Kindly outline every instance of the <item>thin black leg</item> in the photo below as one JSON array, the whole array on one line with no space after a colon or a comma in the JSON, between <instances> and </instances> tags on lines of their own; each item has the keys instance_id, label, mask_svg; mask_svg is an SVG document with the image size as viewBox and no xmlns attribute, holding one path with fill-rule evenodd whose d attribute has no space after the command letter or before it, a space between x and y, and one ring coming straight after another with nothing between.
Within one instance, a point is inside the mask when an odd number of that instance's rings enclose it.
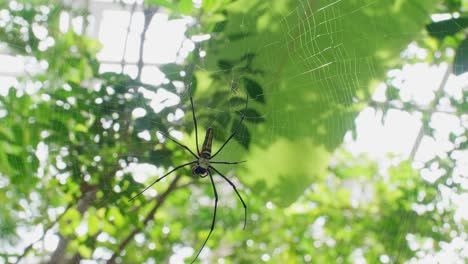
<instances>
[{"instance_id":1,"label":"thin black leg","mask_svg":"<svg viewBox=\"0 0 468 264\"><path fill-rule=\"evenodd\" d=\"M236 128L233 132L229 137L217 151L217 152L210 157L210 159L214 158L224 147L237 133L242 123L245 118L245 113L247 109L248 103L248 93L247 96L245 108L240 121Z\"/></svg>"},{"instance_id":2,"label":"thin black leg","mask_svg":"<svg viewBox=\"0 0 468 264\"><path fill-rule=\"evenodd\" d=\"M180 143L176 140L167 134L163 133L159 131L156 133L159 133L163 135L175 143L188 151L197 159L199 158L196 154L185 145Z\"/></svg>"},{"instance_id":3,"label":"thin black leg","mask_svg":"<svg viewBox=\"0 0 468 264\"><path fill-rule=\"evenodd\" d=\"M129 201L131 201L133 200L143 193L152 186L170 174L175 171L185 166L192 164L197 163L197 161L191 161L193 162L186 163L178 166L173 169L164 175L157 179L152 183L146 187L146 188L141 191L136 195L129 199Z\"/></svg>"},{"instance_id":4,"label":"thin black leg","mask_svg":"<svg viewBox=\"0 0 468 264\"><path fill-rule=\"evenodd\" d=\"M210 179L213 189L215 197L215 203L213 217L211 227L209 233L202 246L195 257L191 263L193 264L198 257L202 250L205 246L211 234L214 229L215 224L217 207L218 201L218 196L217 192L213 179L213 178L211 173L209 169L208 171Z\"/></svg>"},{"instance_id":5,"label":"thin black leg","mask_svg":"<svg viewBox=\"0 0 468 264\"><path fill-rule=\"evenodd\" d=\"M196 146L198 155L200 155L198 140L198 136L197 121L196 119L194 105L192 96L190 94L190 99L192 111L194 125L195 129L196 139Z\"/></svg>"},{"instance_id":6,"label":"thin black leg","mask_svg":"<svg viewBox=\"0 0 468 264\"><path fill-rule=\"evenodd\" d=\"M239 164L247 161L228 162L224 161L210 161L210 163L215 164Z\"/></svg>"},{"instance_id":7,"label":"thin black leg","mask_svg":"<svg viewBox=\"0 0 468 264\"><path fill-rule=\"evenodd\" d=\"M238 191L236 187L233 182L232 182L225 176L215 168L213 166L209 166L209 168L213 169L213 170L226 180L233 188L243 205L244 209L244 226L243 228L245 231L246 223L247 207L244 201Z\"/></svg>"}]
</instances>

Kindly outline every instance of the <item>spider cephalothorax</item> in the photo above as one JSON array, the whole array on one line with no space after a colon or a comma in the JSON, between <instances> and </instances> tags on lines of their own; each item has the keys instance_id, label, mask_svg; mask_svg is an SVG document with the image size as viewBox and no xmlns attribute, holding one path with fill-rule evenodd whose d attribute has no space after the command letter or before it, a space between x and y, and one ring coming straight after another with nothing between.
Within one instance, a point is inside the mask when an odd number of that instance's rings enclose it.
<instances>
[{"instance_id":1,"label":"spider cephalothorax","mask_svg":"<svg viewBox=\"0 0 468 264\"><path fill-rule=\"evenodd\" d=\"M201 157L198 160L197 164L192 168L192 173L196 175L198 175L203 178L207 176L210 164L209 159L208 159Z\"/></svg>"},{"instance_id":2,"label":"spider cephalothorax","mask_svg":"<svg viewBox=\"0 0 468 264\"><path fill-rule=\"evenodd\" d=\"M197 121L195 115L195 111L192 97L190 96L196 141L196 146L198 155L194 153L191 149L175 140L171 136L166 135L167 138L188 151L196 160L177 166L164 175L154 181L144 189L130 199L132 201L152 186L173 172L183 167L194 164L196 165L192 169L192 173L198 175L202 178L209 176L214 193L215 199L215 204L212 222L209 233L202 246L193 260L192 263L196 260L209 239L214 228L215 223L218 198L216 187L213 180L213 176L211 170L215 171L218 174L231 185L244 207L244 228L245 230L246 222L247 206L240 195L234 183L225 176L210 164L238 164L246 161L231 162L223 161L211 161L225 146L236 134L241 126L242 123L245 118L245 113L247 109L248 101L248 94L247 96L245 108L238 125L229 137L213 155L211 155L211 151L213 138L213 129L208 127L202 148L201 153L198 145L198 138Z\"/></svg>"}]
</instances>

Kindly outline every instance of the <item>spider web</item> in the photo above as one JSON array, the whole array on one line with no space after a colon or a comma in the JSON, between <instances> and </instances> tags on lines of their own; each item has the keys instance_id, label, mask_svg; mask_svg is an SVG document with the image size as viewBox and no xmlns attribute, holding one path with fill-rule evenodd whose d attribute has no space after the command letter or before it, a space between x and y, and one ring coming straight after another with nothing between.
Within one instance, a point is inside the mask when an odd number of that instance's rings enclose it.
<instances>
[{"instance_id":1,"label":"spider web","mask_svg":"<svg viewBox=\"0 0 468 264\"><path fill-rule=\"evenodd\" d=\"M199 117L199 143L202 143L205 129L214 125L229 130L240 108L230 102L233 97L246 98L247 93L255 96L248 102L260 115L256 117L248 116L246 122L248 132L243 131L220 153L219 160L249 160L246 166L235 171L235 175L228 170L220 169L229 176L237 176L244 185L253 190L263 189L258 194L281 204L287 205L296 200L306 187L322 176L327 166L329 153L340 144L346 132L353 127L353 120L359 110L354 104L371 91L373 80L381 76L385 66L379 60L394 56L420 28L425 18L426 13L400 21L385 15L387 8L392 7L392 1L313 1L283 2L286 8L254 2L239 1L230 7L230 16L225 31L231 41L227 43L219 43L197 65L192 65L197 73L197 89L194 94L196 114L209 112L208 117ZM94 13L94 24L90 25L92 37L99 37L97 29L102 22L101 34L117 34L116 40L103 43L103 48L100 55L101 71L123 71L134 78L138 68L137 51L129 47L138 46L138 39L142 29L142 12L137 10L130 24L131 3L121 7L92 0L99 12L108 8L121 15L125 15L125 19L110 22ZM164 56L163 42L172 43L179 41L174 58L177 63L182 63L195 46L195 41L210 41L201 36L197 39L168 38L157 39L158 34L168 33L157 25L163 22L164 16L156 15L147 32L144 50L154 49L159 52L145 54L142 81L156 86L165 84L164 75L159 69L161 65L172 61ZM163 89L155 91L140 90L146 97L151 99L150 105L156 113L171 107L175 110L166 117L176 125L192 118L188 105L189 87L194 84L189 81L187 86L176 87L180 93L171 93ZM263 71L257 74L238 70L227 71L219 67L220 59L235 61L247 54L255 54L252 67ZM151 166L135 166L128 169L138 182L149 183L156 175L163 175L164 169ZM225 71L218 90L227 91L228 96L215 101L209 99L213 94L214 88L209 85L213 75ZM10 76L8 86L12 84L27 93L35 93L38 89L31 84L15 83L16 76ZM219 208L236 200L235 194L224 185L220 189L228 195L222 195ZM183 135L175 129L171 135L177 138L194 150L194 135ZM258 83L262 91L253 93L245 88L246 78ZM416 7L406 3L399 7L400 12L414 8L426 8L432 4L428 2ZM33 62L30 74L40 71L40 62ZM183 27L194 21L188 18L176 21ZM142 103L133 114L137 118L146 107ZM111 197L103 196L98 203L105 204ZM154 196L157 192L148 189L147 195ZM246 141L250 143L248 152L243 145ZM214 149L220 146L221 140L216 140ZM263 123L255 124L256 119L264 119ZM214 134L223 133L228 135L229 131L218 131ZM258 17L253 16L248 12L256 12ZM141 133L142 138L148 137L147 133ZM265 104L261 103L259 98L265 98ZM135 190L142 187L135 183ZM154 121L156 127L163 124ZM88 105L91 109L99 105ZM31 210L39 214L37 208ZM42 150L50 152L57 149Z\"/></svg>"}]
</instances>

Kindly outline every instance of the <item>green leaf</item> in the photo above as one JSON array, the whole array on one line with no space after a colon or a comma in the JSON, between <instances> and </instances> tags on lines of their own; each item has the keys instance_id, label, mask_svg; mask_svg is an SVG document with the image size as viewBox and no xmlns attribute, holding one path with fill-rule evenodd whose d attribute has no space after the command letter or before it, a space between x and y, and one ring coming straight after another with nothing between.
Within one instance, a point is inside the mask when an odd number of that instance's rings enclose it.
<instances>
[{"instance_id":1,"label":"green leaf","mask_svg":"<svg viewBox=\"0 0 468 264\"><path fill-rule=\"evenodd\" d=\"M452 36L454 35L468 26L468 18L466 17L461 17L431 23L426 26L426 28L428 32L431 36L441 40L447 36Z\"/></svg>"},{"instance_id":2,"label":"green leaf","mask_svg":"<svg viewBox=\"0 0 468 264\"><path fill-rule=\"evenodd\" d=\"M150 6L162 6L167 8L171 10L174 10L175 5L171 2L167 0L145 0L145 3Z\"/></svg>"},{"instance_id":3,"label":"green leaf","mask_svg":"<svg viewBox=\"0 0 468 264\"><path fill-rule=\"evenodd\" d=\"M214 26L213 30L211 30L215 33L218 33L223 31L226 26L227 22L228 21L223 21L216 23Z\"/></svg>"},{"instance_id":4,"label":"green leaf","mask_svg":"<svg viewBox=\"0 0 468 264\"><path fill-rule=\"evenodd\" d=\"M49 121L51 125L50 124L50 128L54 130L54 132L62 135L67 134L68 129L64 122L61 120L55 119L53 119Z\"/></svg>"},{"instance_id":5,"label":"green leaf","mask_svg":"<svg viewBox=\"0 0 468 264\"><path fill-rule=\"evenodd\" d=\"M100 222L99 218L95 215L90 215L88 218L88 234L91 236L93 236L99 232L100 226L99 228Z\"/></svg>"},{"instance_id":6,"label":"green leaf","mask_svg":"<svg viewBox=\"0 0 468 264\"><path fill-rule=\"evenodd\" d=\"M13 124L12 128L11 128L14 135L15 136L16 144L21 145L25 144L24 143L24 137L22 125L21 127L20 124Z\"/></svg>"},{"instance_id":7,"label":"green leaf","mask_svg":"<svg viewBox=\"0 0 468 264\"><path fill-rule=\"evenodd\" d=\"M263 89L259 83L249 78L243 78L244 85L249 95L252 99L262 103L265 103L264 93Z\"/></svg>"},{"instance_id":8,"label":"green leaf","mask_svg":"<svg viewBox=\"0 0 468 264\"><path fill-rule=\"evenodd\" d=\"M453 64L453 70L456 75L460 75L468 71L468 38L461 42L456 51L455 58Z\"/></svg>"},{"instance_id":9,"label":"green leaf","mask_svg":"<svg viewBox=\"0 0 468 264\"><path fill-rule=\"evenodd\" d=\"M108 222L104 222L103 225L103 226L102 230L107 233L111 235L116 235L118 234L118 230L113 224Z\"/></svg>"},{"instance_id":10,"label":"green leaf","mask_svg":"<svg viewBox=\"0 0 468 264\"><path fill-rule=\"evenodd\" d=\"M241 145L248 150L251 139L250 134L247 128L244 124L241 124L237 133L234 137L235 140ZM239 123L238 119L233 122L232 131L234 131Z\"/></svg>"},{"instance_id":11,"label":"green leaf","mask_svg":"<svg viewBox=\"0 0 468 264\"><path fill-rule=\"evenodd\" d=\"M110 207L108 214L109 214L109 218L111 218L116 227L121 227L125 224L125 220L123 216L117 208L113 207L111 209Z\"/></svg>"},{"instance_id":12,"label":"green leaf","mask_svg":"<svg viewBox=\"0 0 468 264\"><path fill-rule=\"evenodd\" d=\"M254 123L261 123L265 122L265 118L257 111L255 109L249 108L244 112L244 113L246 117L246 121Z\"/></svg>"},{"instance_id":13,"label":"green leaf","mask_svg":"<svg viewBox=\"0 0 468 264\"><path fill-rule=\"evenodd\" d=\"M184 69L185 68L181 65L175 64L176 63L173 63L169 64L165 64L159 67L160 70L165 74L168 79L173 80L178 80L182 78L181 74L180 74Z\"/></svg>"},{"instance_id":14,"label":"green leaf","mask_svg":"<svg viewBox=\"0 0 468 264\"><path fill-rule=\"evenodd\" d=\"M64 235L70 235L75 233L75 230L78 226L81 220L81 216L79 212L74 208L69 208L67 211L60 220L60 233Z\"/></svg>"},{"instance_id":15,"label":"green leaf","mask_svg":"<svg viewBox=\"0 0 468 264\"><path fill-rule=\"evenodd\" d=\"M225 60L222 59L218 61L218 67L222 70L227 72L231 70L232 70L233 66L234 68L234 63L232 62L233 61Z\"/></svg>"},{"instance_id":16,"label":"green leaf","mask_svg":"<svg viewBox=\"0 0 468 264\"><path fill-rule=\"evenodd\" d=\"M178 4L178 8L181 13L185 15L190 15L192 11L193 7L193 3L192 0L180 0L180 2Z\"/></svg>"},{"instance_id":17,"label":"green leaf","mask_svg":"<svg viewBox=\"0 0 468 264\"><path fill-rule=\"evenodd\" d=\"M256 56L256 54L254 53L248 53L244 54L241 58L241 60L243 60L247 62L247 63L251 63Z\"/></svg>"},{"instance_id":18,"label":"green leaf","mask_svg":"<svg viewBox=\"0 0 468 264\"><path fill-rule=\"evenodd\" d=\"M24 172L25 170L23 159L22 156L11 154L7 154L7 158L11 168L13 168L17 171L20 172ZM26 175L22 175L23 177ZM21 179L16 179L19 180Z\"/></svg>"},{"instance_id":19,"label":"green leaf","mask_svg":"<svg viewBox=\"0 0 468 264\"><path fill-rule=\"evenodd\" d=\"M30 160L28 160L29 166L31 170L31 171L36 172L39 167L39 161L36 155L35 154L31 154L30 156Z\"/></svg>"},{"instance_id":20,"label":"green leaf","mask_svg":"<svg viewBox=\"0 0 468 264\"><path fill-rule=\"evenodd\" d=\"M79 245L78 247L78 251L82 257L87 259L90 258L91 258L93 250L88 247L84 245Z\"/></svg>"},{"instance_id":21,"label":"green leaf","mask_svg":"<svg viewBox=\"0 0 468 264\"><path fill-rule=\"evenodd\" d=\"M399 99L399 89L396 88L392 86L388 86L386 90L386 99L390 101Z\"/></svg>"},{"instance_id":22,"label":"green leaf","mask_svg":"<svg viewBox=\"0 0 468 264\"><path fill-rule=\"evenodd\" d=\"M88 127L83 124L77 124L74 126L74 130L77 132L81 132L84 133L88 132Z\"/></svg>"},{"instance_id":23,"label":"green leaf","mask_svg":"<svg viewBox=\"0 0 468 264\"><path fill-rule=\"evenodd\" d=\"M215 5L216 1L219 1L217 0L202 0L202 7L203 9L208 11Z\"/></svg>"},{"instance_id":24,"label":"green leaf","mask_svg":"<svg viewBox=\"0 0 468 264\"><path fill-rule=\"evenodd\" d=\"M245 106L246 99L239 97L234 97L230 98L228 103L230 107L236 108L235 107Z\"/></svg>"},{"instance_id":25,"label":"green leaf","mask_svg":"<svg viewBox=\"0 0 468 264\"><path fill-rule=\"evenodd\" d=\"M9 215L5 213L0 210L0 239L6 239L15 235L17 224L14 219Z\"/></svg>"}]
</instances>

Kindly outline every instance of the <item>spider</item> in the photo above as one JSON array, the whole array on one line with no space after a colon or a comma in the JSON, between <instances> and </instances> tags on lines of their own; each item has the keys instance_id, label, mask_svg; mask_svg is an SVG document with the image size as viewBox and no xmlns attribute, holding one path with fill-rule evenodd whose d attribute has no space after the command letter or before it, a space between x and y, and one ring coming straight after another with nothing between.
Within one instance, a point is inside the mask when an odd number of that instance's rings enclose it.
<instances>
[{"instance_id":1,"label":"spider","mask_svg":"<svg viewBox=\"0 0 468 264\"><path fill-rule=\"evenodd\" d=\"M239 193L234 183L214 167L210 164L238 164L246 161L229 162L225 161L212 161L213 158L218 155L227 144L237 133L244 119L248 104L248 95L247 93L245 108L240 120L237 126L232 133L216 152L212 156L211 154L213 135L213 130L211 127L207 129L203 145L201 151L199 150L197 120L196 119L194 105L192 96L190 96L191 107L195 132L197 151L198 155L185 145L180 143L176 140L166 134L165 136L169 139L189 152L195 159L195 160L175 167L164 175L158 178L128 201L131 201L138 197L155 184L163 179L175 171L188 165L195 164L192 168L192 173L202 178L209 176L213 190L215 199L213 216L210 230L199 251L191 263L194 263L205 246L210 237L215 225L218 197L217 191L213 180L212 169L231 185L242 204L244 208L244 223L243 228L245 231L246 224L247 206Z\"/></svg>"}]
</instances>

